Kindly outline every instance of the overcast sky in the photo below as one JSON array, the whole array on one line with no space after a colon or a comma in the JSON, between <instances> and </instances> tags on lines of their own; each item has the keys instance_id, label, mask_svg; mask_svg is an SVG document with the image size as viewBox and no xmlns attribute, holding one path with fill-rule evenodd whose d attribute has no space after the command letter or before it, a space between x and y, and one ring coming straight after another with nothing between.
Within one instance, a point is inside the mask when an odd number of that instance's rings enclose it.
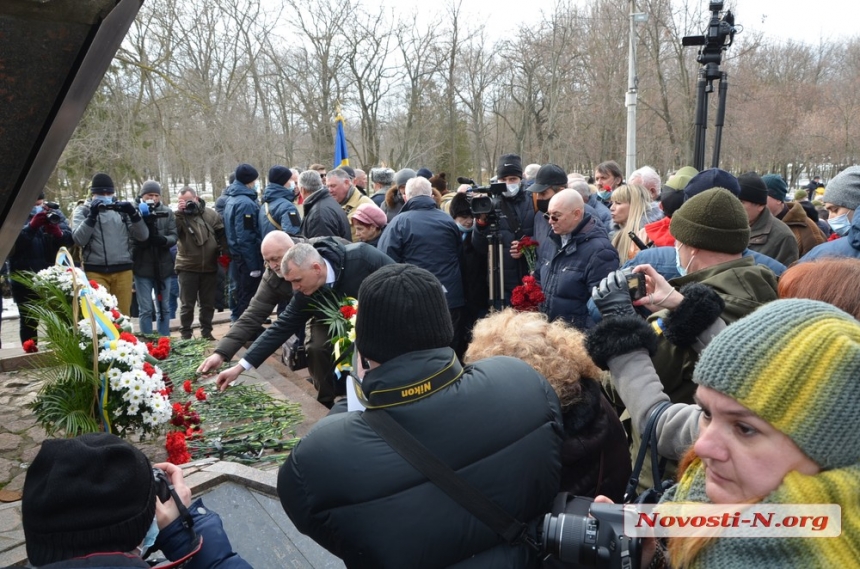
<instances>
[{"instance_id":1,"label":"overcast sky","mask_svg":"<svg viewBox=\"0 0 860 569\"><path fill-rule=\"evenodd\" d=\"M727 7L733 7L737 22L747 30L759 30L769 38L783 40L791 38L817 44L820 39L834 39L858 35L856 15L860 11L860 7L851 0L733 0L725 3ZM557 0L462 0L463 13L467 20L477 23L486 22L488 27L503 33L505 29L514 28L512 17L529 25L540 20L540 11L551 12ZM445 1L428 4L427 0L380 0L384 4L406 12L411 6L419 9L419 19L416 23L420 24L420 15L430 5L435 10L444 10ZM701 10L703 31L709 17L708 0L701 0ZM578 5L585 5L589 0L574 0Z\"/></svg>"}]
</instances>

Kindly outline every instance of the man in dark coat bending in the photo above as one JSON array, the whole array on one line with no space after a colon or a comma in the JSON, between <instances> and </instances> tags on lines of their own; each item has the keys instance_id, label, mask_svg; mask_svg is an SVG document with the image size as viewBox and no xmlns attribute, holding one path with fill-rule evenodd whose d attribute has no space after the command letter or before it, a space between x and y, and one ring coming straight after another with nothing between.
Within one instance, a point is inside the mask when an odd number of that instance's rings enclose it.
<instances>
[{"instance_id":1,"label":"man in dark coat bending","mask_svg":"<svg viewBox=\"0 0 860 569\"><path fill-rule=\"evenodd\" d=\"M297 528L354 568L492 567L498 569L527 567L537 554L526 545L510 545L412 467L365 422L365 415L386 412L442 462L519 521L529 522L548 510L559 485L562 426L558 399L545 379L521 360L503 356L485 359L463 369L450 346L453 331L442 286L430 272L410 265L397 264L384 267L366 278L360 290L355 345L369 367L355 392L367 410L333 413L316 424L291 453L279 473L278 492L283 507Z\"/></svg>"}]
</instances>

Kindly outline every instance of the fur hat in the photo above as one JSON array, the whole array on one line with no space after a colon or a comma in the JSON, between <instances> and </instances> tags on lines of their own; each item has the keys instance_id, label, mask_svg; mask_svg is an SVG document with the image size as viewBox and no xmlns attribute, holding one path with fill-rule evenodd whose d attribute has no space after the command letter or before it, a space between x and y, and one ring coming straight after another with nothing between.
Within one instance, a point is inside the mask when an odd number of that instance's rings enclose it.
<instances>
[{"instance_id":1,"label":"fur hat","mask_svg":"<svg viewBox=\"0 0 860 569\"><path fill-rule=\"evenodd\" d=\"M559 166L554 164L545 164L540 167L535 177L534 183L529 188L532 193L540 193L551 187L567 187L568 179L566 172Z\"/></svg>"},{"instance_id":2,"label":"fur hat","mask_svg":"<svg viewBox=\"0 0 860 569\"><path fill-rule=\"evenodd\" d=\"M672 216L669 229L672 236L683 244L703 250L733 254L741 253L748 247L750 231L748 217L739 199L723 188L714 188L703 192L686 201Z\"/></svg>"},{"instance_id":3,"label":"fur hat","mask_svg":"<svg viewBox=\"0 0 860 569\"><path fill-rule=\"evenodd\" d=\"M836 176L826 185L824 194L822 199L826 203L830 203L853 210L860 208L860 166L851 166L842 171Z\"/></svg>"},{"instance_id":4,"label":"fur hat","mask_svg":"<svg viewBox=\"0 0 860 569\"><path fill-rule=\"evenodd\" d=\"M389 186L393 183L395 172L389 168L372 168L370 175L371 182L380 184L383 186Z\"/></svg>"},{"instance_id":5,"label":"fur hat","mask_svg":"<svg viewBox=\"0 0 860 569\"><path fill-rule=\"evenodd\" d=\"M387 224L387 217L384 211L373 203L363 203L357 207L352 216L352 220L356 220L367 225L372 225L378 228L384 228Z\"/></svg>"},{"instance_id":6,"label":"fur hat","mask_svg":"<svg viewBox=\"0 0 860 569\"><path fill-rule=\"evenodd\" d=\"M522 178L523 174L522 158L515 154L507 154L500 157L496 170L496 174L497 178L501 178L509 176L516 176Z\"/></svg>"},{"instance_id":7,"label":"fur hat","mask_svg":"<svg viewBox=\"0 0 860 569\"><path fill-rule=\"evenodd\" d=\"M443 287L437 278L427 270L406 264L390 264L379 269L363 280L359 292L359 307L356 324L356 345L361 355L375 362L383 363L406 353L449 346L453 340L453 329Z\"/></svg>"},{"instance_id":8,"label":"fur hat","mask_svg":"<svg viewBox=\"0 0 860 569\"><path fill-rule=\"evenodd\" d=\"M805 299L786 299L771 302L730 326L716 337L703 352L693 374L694 381L733 398L792 439L803 452L825 470L845 467L860 462L860 440L854 430L860 422L860 391L855 387L860 374L860 322L828 303Z\"/></svg>"},{"instance_id":9,"label":"fur hat","mask_svg":"<svg viewBox=\"0 0 860 569\"><path fill-rule=\"evenodd\" d=\"M272 183L284 186L292 177L293 173L289 168L279 165L275 165L270 168L267 178L270 183Z\"/></svg>"},{"instance_id":10,"label":"fur hat","mask_svg":"<svg viewBox=\"0 0 860 569\"><path fill-rule=\"evenodd\" d=\"M27 555L32 564L39 566L101 552L129 552L141 543L155 516L155 483L151 465L146 456L131 444L111 434L93 433L70 439L47 439L26 472L21 509Z\"/></svg>"},{"instance_id":11,"label":"fur hat","mask_svg":"<svg viewBox=\"0 0 860 569\"><path fill-rule=\"evenodd\" d=\"M416 177L418 175L414 170L407 168L398 171L394 176L394 182L397 187L405 186L407 182L411 179Z\"/></svg>"},{"instance_id":12,"label":"fur hat","mask_svg":"<svg viewBox=\"0 0 860 569\"><path fill-rule=\"evenodd\" d=\"M788 187L786 182L781 175L775 174L767 174L761 178L766 185L768 196L780 201L785 201L788 191Z\"/></svg>"},{"instance_id":13,"label":"fur hat","mask_svg":"<svg viewBox=\"0 0 860 569\"><path fill-rule=\"evenodd\" d=\"M148 180L142 184L139 195L140 198L147 194L156 194L160 196L162 193L162 188L158 182L153 180Z\"/></svg>"},{"instance_id":14,"label":"fur hat","mask_svg":"<svg viewBox=\"0 0 860 569\"><path fill-rule=\"evenodd\" d=\"M448 190L447 182L446 177L446 173L442 172L433 176L429 178L431 186L440 192L440 194L445 194Z\"/></svg>"},{"instance_id":15,"label":"fur hat","mask_svg":"<svg viewBox=\"0 0 860 569\"><path fill-rule=\"evenodd\" d=\"M710 168L702 171L691 178L684 189L685 200L688 200L698 194L714 188L723 188L729 191L736 196L740 193L740 187L737 180L733 175L726 171L718 168Z\"/></svg>"},{"instance_id":16,"label":"fur hat","mask_svg":"<svg viewBox=\"0 0 860 569\"><path fill-rule=\"evenodd\" d=\"M453 218L462 217L473 217L473 214L471 210L470 204L465 193L459 192L452 197L449 207L449 213Z\"/></svg>"},{"instance_id":17,"label":"fur hat","mask_svg":"<svg viewBox=\"0 0 860 569\"><path fill-rule=\"evenodd\" d=\"M259 178L258 171L251 165L245 163L238 165L235 171L236 180L245 185L253 182Z\"/></svg>"},{"instance_id":18,"label":"fur hat","mask_svg":"<svg viewBox=\"0 0 860 569\"><path fill-rule=\"evenodd\" d=\"M92 179L90 191L94 194L112 193L115 192L115 186L110 176L104 173L97 173Z\"/></svg>"},{"instance_id":19,"label":"fur hat","mask_svg":"<svg viewBox=\"0 0 860 569\"><path fill-rule=\"evenodd\" d=\"M746 201L754 204L763 205L767 205L768 189L765 183L759 175L755 172L748 172L738 177L738 182L741 189L738 196L740 200Z\"/></svg>"}]
</instances>

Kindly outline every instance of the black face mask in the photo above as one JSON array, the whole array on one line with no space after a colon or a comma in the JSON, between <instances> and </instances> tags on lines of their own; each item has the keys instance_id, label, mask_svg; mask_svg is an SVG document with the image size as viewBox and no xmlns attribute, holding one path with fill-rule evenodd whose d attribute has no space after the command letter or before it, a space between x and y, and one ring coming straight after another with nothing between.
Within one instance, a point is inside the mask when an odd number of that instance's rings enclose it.
<instances>
[{"instance_id":1,"label":"black face mask","mask_svg":"<svg viewBox=\"0 0 860 569\"><path fill-rule=\"evenodd\" d=\"M536 200L537 207L539 212L543 213L547 213L548 211L549 199L543 200L538 199L540 200Z\"/></svg>"}]
</instances>

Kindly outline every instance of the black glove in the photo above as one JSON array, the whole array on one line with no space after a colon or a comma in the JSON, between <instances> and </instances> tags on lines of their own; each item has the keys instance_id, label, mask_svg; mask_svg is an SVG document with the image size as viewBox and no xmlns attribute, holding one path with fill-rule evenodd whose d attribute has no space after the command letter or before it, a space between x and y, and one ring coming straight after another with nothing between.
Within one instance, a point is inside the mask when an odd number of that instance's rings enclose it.
<instances>
[{"instance_id":1,"label":"black glove","mask_svg":"<svg viewBox=\"0 0 860 569\"><path fill-rule=\"evenodd\" d=\"M99 215L99 205L97 202L91 204L88 217L88 221L90 221L93 226Z\"/></svg>"},{"instance_id":2,"label":"black glove","mask_svg":"<svg viewBox=\"0 0 860 569\"><path fill-rule=\"evenodd\" d=\"M155 246L161 247L165 247L167 244L167 237L160 235L154 235L150 237L150 243Z\"/></svg>"},{"instance_id":3,"label":"black glove","mask_svg":"<svg viewBox=\"0 0 860 569\"><path fill-rule=\"evenodd\" d=\"M116 202L117 210L122 213L126 214L133 217L135 214L139 215L136 208L134 204L126 201L120 201Z\"/></svg>"},{"instance_id":4,"label":"black glove","mask_svg":"<svg viewBox=\"0 0 860 569\"><path fill-rule=\"evenodd\" d=\"M608 274L592 292L592 297L598 309L603 317L607 318L615 316L638 316L632 304L628 287L624 271L618 270Z\"/></svg>"}]
</instances>

